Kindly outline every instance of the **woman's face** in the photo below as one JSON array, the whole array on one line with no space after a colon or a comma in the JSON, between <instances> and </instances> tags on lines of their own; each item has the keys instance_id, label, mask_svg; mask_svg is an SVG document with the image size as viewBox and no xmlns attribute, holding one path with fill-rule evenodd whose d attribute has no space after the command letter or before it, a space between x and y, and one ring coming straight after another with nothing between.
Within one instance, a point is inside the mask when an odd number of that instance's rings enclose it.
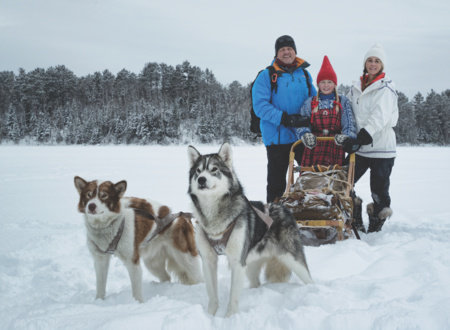
<instances>
[{"instance_id":1,"label":"woman's face","mask_svg":"<svg viewBox=\"0 0 450 330\"><path fill-rule=\"evenodd\" d=\"M379 58L375 57L369 57L366 61L365 66L369 76L373 77L379 73L382 69L382 62Z\"/></svg>"},{"instance_id":2,"label":"woman's face","mask_svg":"<svg viewBox=\"0 0 450 330\"><path fill-rule=\"evenodd\" d=\"M286 64L292 64L294 61L296 57L296 55L295 50L291 47L283 47L279 49L277 53L277 58Z\"/></svg>"},{"instance_id":3,"label":"woman's face","mask_svg":"<svg viewBox=\"0 0 450 330\"><path fill-rule=\"evenodd\" d=\"M322 94L331 94L334 90L336 86L336 85L333 81L329 80L323 80L318 83L318 85L319 89Z\"/></svg>"}]
</instances>

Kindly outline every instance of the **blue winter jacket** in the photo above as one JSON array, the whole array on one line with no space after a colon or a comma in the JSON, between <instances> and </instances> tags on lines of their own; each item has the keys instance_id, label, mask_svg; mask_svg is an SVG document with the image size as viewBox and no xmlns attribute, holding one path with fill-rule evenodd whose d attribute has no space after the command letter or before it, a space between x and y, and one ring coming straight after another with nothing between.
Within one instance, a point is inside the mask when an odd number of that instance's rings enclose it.
<instances>
[{"instance_id":1,"label":"blue winter jacket","mask_svg":"<svg viewBox=\"0 0 450 330\"><path fill-rule=\"evenodd\" d=\"M272 64L278 72L277 87L271 94L271 86L269 74L269 70L266 69L259 74L254 83L252 90L252 97L253 107L256 115L261 119L260 124L263 142L266 146L292 143L297 140L295 128L291 127L286 127L280 124L283 111L289 114L299 114L301 106L308 97L308 87L305 75L303 69L309 66L309 63L297 57L296 60L299 65L292 73L286 72L273 61ZM311 88L311 96L316 95L316 90L313 85L311 75L307 72Z\"/></svg>"}]
</instances>

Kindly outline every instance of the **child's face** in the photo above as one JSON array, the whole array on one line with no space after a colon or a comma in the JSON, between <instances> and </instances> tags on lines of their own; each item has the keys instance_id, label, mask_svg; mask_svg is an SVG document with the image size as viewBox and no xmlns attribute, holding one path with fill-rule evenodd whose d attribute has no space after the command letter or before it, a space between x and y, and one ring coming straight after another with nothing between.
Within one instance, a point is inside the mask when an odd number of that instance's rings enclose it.
<instances>
[{"instance_id":1,"label":"child's face","mask_svg":"<svg viewBox=\"0 0 450 330\"><path fill-rule=\"evenodd\" d=\"M323 80L318 83L318 85L319 89L322 94L331 94L334 90L336 86L336 85L333 81L329 80Z\"/></svg>"}]
</instances>

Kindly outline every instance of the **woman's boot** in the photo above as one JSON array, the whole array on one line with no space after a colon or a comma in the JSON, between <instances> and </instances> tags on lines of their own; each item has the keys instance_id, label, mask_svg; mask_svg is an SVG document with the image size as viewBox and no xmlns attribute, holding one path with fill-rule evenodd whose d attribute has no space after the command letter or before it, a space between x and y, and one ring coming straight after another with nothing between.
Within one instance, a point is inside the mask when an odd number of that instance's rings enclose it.
<instances>
[{"instance_id":1,"label":"woman's boot","mask_svg":"<svg viewBox=\"0 0 450 330\"><path fill-rule=\"evenodd\" d=\"M368 231L369 233L374 232L380 232L387 218L389 218L393 213L391 208L389 207L385 207L377 214L379 215L374 215L374 208L373 203L371 203L367 205L367 212L369 216L369 226Z\"/></svg>"}]
</instances>

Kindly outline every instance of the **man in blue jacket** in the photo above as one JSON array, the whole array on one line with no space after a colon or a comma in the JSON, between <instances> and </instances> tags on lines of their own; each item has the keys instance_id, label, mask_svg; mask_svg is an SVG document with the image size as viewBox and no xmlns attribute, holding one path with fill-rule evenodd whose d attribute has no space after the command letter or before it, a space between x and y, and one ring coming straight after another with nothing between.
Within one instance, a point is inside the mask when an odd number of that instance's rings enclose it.
<instances>
[{"instance_id":1,"label":"man in blue jacket","mask_svg":"<svg viewBox=\"0 0 450 330\"><path fill-rule=\"evenodd\" d=\"M300 109L307 97L316 95L316 90L313 86L311 76L305 69L310 65L306 61L296 56L297 52L295 43L292 37L285 35L277 39L275 45L275 59L271 62L276 74L271 77L268 68L260 73L254 83L252 91L252 100L255 113L261 120L260 125L263 142L266 147L268 163L267 168L267 202L271 202L282 196L286 187L286 174L288 169L290 148L296 140L295 127L309 126L309 118L300 116ZM302 157L303 145L299 145L296 149L296 159L299 164ZM276 79L276 87L272 89L271 84L271 79Z\"/></svg>"}]
</instances>

